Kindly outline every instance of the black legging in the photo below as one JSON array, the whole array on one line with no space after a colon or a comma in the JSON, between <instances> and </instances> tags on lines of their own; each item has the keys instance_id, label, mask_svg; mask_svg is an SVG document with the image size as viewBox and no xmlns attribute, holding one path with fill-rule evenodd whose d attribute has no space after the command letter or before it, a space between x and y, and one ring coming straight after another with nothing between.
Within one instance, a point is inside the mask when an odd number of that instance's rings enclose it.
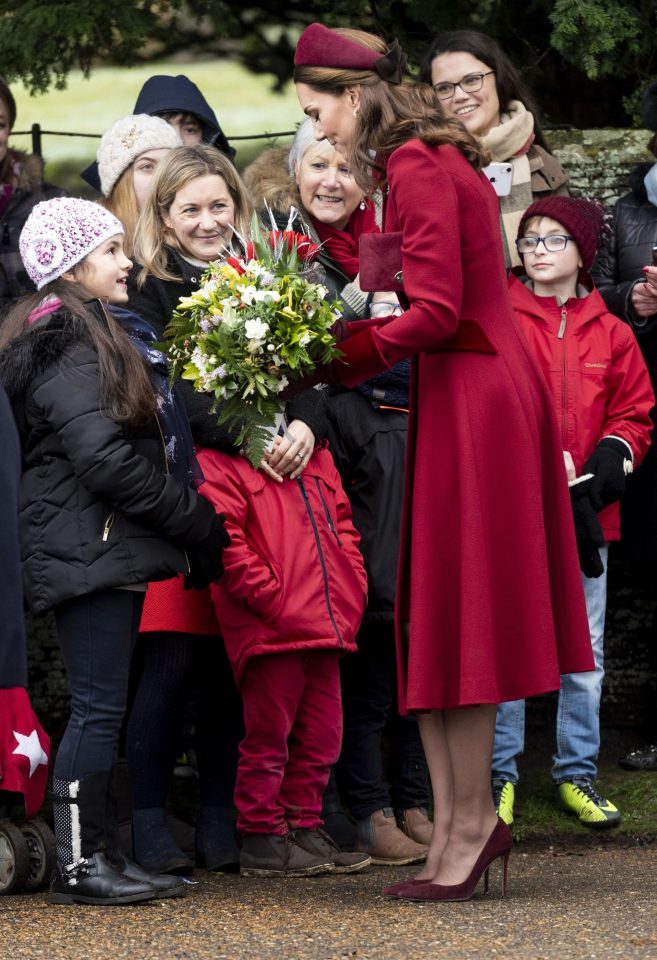
<instances>
[{"instance_id":1,"label":"black legging","mask_svg":"<svg viewBox=\"0 0 657 960\"><path fill-rule=\"evenodd\" d=\"M134 809L145 809L165 806L173 767L179 746L188 702L193 690L198 691L198 703L195 720L200 802L201 807L232 807L239 742L243 735L242 709L221 638L177 633L152 633L139 635L142 670L128 724L126 750Z\"/></svg>"},{"instance_id":2,"label":"black legging","mask_svg":"<svg viewBox=\"0 0 657 960\"><path fill-rule=\"evenodd\" d=\"M377 810L391 806L398 810L427 806L429 799L428 771L416 718L412 715L400 717L397 708L397 681L394 624L386 621L365 621L358 638L358 651L341 662L344 727L342 751L337 769L338 781L350 812L357 819L364 819ZM382 749L384 731L388 736L388 768L386 777Z\"/></svg>"},{"instance_id":3,"label":"black legging","mask_svg":"<svg viewBox=\"0 0 657 960\"><path fill-rule=\"evenodd\" d=\"M54 775L56 779L70 782L92 774L111 770L115 757L120 729L126 708L130 662L143 607L145 593L116 589L87 594L68 600L57 606L54 611L58 637L71 688L71 714L56 757Z\"/></svg>"}]
</instances>

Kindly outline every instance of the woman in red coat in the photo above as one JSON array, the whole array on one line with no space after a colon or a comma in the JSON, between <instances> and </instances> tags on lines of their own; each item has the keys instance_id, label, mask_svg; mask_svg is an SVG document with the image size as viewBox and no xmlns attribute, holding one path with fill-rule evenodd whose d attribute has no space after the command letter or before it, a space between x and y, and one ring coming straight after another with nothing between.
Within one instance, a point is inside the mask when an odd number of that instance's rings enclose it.
<instances>
[{"instance_id":1,"label":"woman in red coat","mask_svg":"<svg viewBox=\"0 0 657 960\"><path fill-rule=\"evenodd\" d=\"M434 790L435 818L429 857L420 877L395 891L398 896L436 900L468 899L492 860L508 856L512 839L506 825L496 819L490 788L490 763L497 702L558 689L560 673L593 669L562 451L550 396L513 316L507 292L496 195L480 169L486 160L480 145L456 120L446 120L431 88L400 83L405 60L395 42L389 49L379 38L354 30L333 30L313 23L301 36L295 55L295 80L302 110L314 120L317 139L328 138L346 158L363 189L371 189L373 176L388 185L385 232L398 234L404 290L410 306L402 315L364 328L342 342L343 358L330 371L350 387L408 357L414 358L397 616L401 709L418 711Z\"/></svg>"}]
</instances>

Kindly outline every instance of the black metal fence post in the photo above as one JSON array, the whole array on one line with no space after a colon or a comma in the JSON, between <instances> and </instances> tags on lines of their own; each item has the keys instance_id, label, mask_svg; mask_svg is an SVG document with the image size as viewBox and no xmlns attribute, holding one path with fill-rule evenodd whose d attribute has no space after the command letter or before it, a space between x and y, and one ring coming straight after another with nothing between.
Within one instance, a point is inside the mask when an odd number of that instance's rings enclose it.
<instances>
[{"instance_id":1,"label":"black metal fence post","mask_svg":"<svg viewBox=\"0 0 657 960\"><path fill-rule=\"evenodd\" d=\"M32 147L32 152L42 159L42 131L39 123L33 123L31 127Z\"/></svg>"}]
</instances>

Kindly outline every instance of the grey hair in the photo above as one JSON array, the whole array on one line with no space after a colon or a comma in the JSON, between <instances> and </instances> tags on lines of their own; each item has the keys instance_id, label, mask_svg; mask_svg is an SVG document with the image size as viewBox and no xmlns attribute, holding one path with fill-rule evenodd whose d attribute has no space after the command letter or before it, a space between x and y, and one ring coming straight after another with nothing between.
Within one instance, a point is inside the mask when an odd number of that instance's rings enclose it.
<instances>
[{"instance_id":1,"label":"grey hair","mask_svg":"<svg viewBox=\"0 0 657 960\"><path fill-rule=\"evenodd\" d=\"M288 156L288 170L291 177L295 178L297 169L301 164L302 159L309 148L314 145L318 150L323 151L330 152L333 148L328 140L316 141L313 129L313 122L310 117L306 117L300 124L297 130L291 147Z\"/></svg>"}]
</instances>

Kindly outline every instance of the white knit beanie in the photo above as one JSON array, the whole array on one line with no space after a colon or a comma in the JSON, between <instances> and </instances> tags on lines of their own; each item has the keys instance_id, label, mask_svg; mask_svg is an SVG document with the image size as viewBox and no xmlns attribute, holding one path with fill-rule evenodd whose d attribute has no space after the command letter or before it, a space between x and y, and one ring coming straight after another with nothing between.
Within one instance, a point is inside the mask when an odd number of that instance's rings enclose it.
<instances>
[{"instance_id":1,"label":"white knit beanie","mask_svg":"<svg viewBox=\"0 0 657 960\"><path fill-rule=\"evenodd\" d=\"M19 236L19 247L22 260L26 270L38 290L70 270L107 239L115 235L124 233L124 227L113 214L98 204L84 199L67 197L58 197L35 204Z\"/></svg>"},{"instance_id":2,"label":"white knit beanie","mask_svg":"<svg viewBox=\"0 0 657 960\"><path fill-rule=\"evenodd\" d=\"M144 114L127 115L114 123L112 127L103 134L97 153L97 159L102 193L108 197L119 177L139 155L151 149L174 148L182 145L182 141L174 127L161 118Z\"/></svg>"}]
</instances>

